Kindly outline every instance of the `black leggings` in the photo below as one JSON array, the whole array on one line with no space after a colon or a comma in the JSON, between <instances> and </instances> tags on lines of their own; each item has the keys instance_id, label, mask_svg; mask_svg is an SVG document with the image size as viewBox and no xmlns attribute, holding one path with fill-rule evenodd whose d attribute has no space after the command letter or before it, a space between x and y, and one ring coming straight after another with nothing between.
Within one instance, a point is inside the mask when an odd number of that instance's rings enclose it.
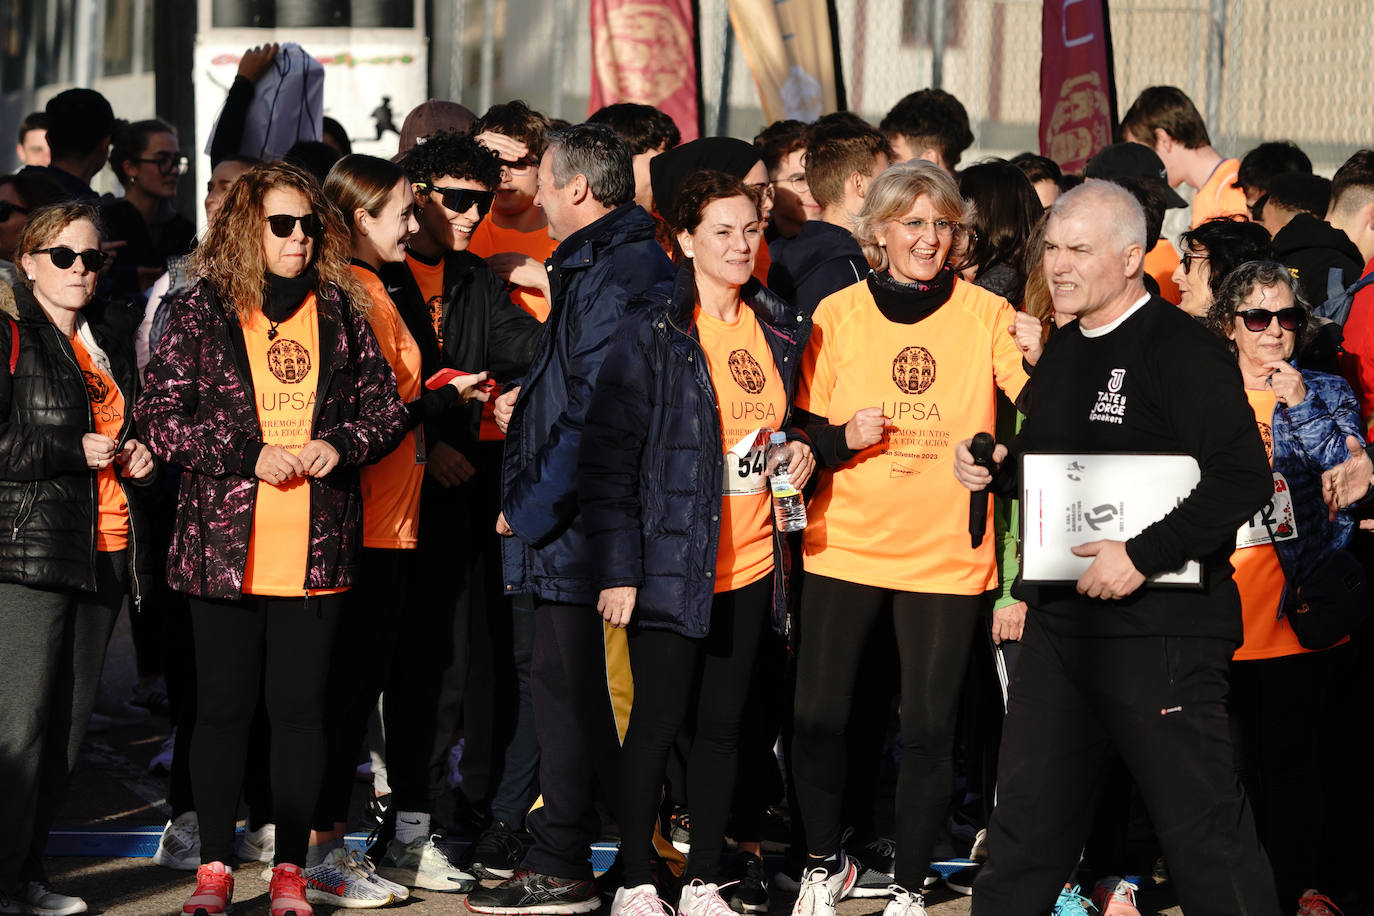
<instances>
[{"instance_id":1,"label":"black leggings","mask_svg":"<svg viewBox=\"0 0 1374 916\"><path fill-rule=\"evenodd\" d=\"M276 829L276 862L304 866L312 811L317 799L325 753L322 722L329 663L343 596L337 594L311 598L268 598L247 596L233 601L190 599L197 663L197 720L191 748L191 776L200 825L202 863L231 862L236 815L250 729L261 689L265 694L271 729L270 767Z\"/></svg>"},{"instance_id":2,"label":"black leggings","mask_svg":"<svg viewBox=\"0 0 1374 916\"><path fill-rule=\"evenodd\" d=\"M820 857L832 855L840 848L847 751L846 729L867 636L885 605L890 605L901 667L901 730L903 754L896 795L896 884L919 890L930 863L934 841L947 814L952 784L952 750L960 692L976 627L981 597L912 593L863 585L809 574L803 597L797 680L793 772L811 854Z\"/></svg>"},{"instance_id":3,"label":"black leggings","mask_svg":"<svg viewBox=\"0 0 1374 916\"><path fill-rule=\"evenodd\" d=\"M684 879L717 882L725 829L733 798L740 726L759 640L768 621L774 578L770 575L750 585L713 596L710 631L704 639L691 639L666 630L631 628L628 641L635 693L621 758L620 819L625 887L652 883L651 848L668 753L682 726L694 691L697 702L697 722L688 765L688 795L691 800L692 842Z\"/></svg>"}]
</instances>

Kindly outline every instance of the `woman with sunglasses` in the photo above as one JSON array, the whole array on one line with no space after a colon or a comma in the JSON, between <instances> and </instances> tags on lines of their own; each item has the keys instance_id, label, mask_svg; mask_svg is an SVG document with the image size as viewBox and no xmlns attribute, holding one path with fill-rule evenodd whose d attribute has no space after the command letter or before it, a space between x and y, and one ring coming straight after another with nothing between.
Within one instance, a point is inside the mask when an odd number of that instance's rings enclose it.
<instances>
[{"instance_id":1,"label":"woman with sunglasses","mask_svg":"<svg viewBox=\"0 0 1374 916\"><path fill-rule=\"evenodd\" d=\"M366 322L369 299L349 269L349 237L335 208L308 174L282 162L253 167L234 184L194 259L200 281L180 298L144 375L148 386L135 411L155 453L183 468L174 542L168 557L168 584L189 596L197 665L197 721L191 749L191 776L201 831L201 869L187 912L223 913L231 899L234 825L249 729L262 684L271 728L271 778L276 824L276 862L270 887L272 916L310 914L302 868L324 761L323 715L330 655L344 592L356 580L361 529L360 466L380 459L398 444L408 423L395 378Z\"/></svg>"},{"instance_id":2,"label":"woman with sunglasses","mask_svg":"<svg viewBox=\"0 0 1374 916\"><path fill-rule=\"evenodd\" d=\"M1362 435L1359 407L1349 384L1339 376L1299 368L1293 354L1313 329L1308 310L1287 267L1273 261L1250 261L1231 271L1207 318L1208 325L1231 345L1275 475L1275 494L1267 509L1239 530L1231 562L1241 598L1244 640L1232 658L1229 709L1240 770L1274 874L1282 912L1329 912L1300 905L1299 896L1313 895L1320 857L1310 838L1321 835L1323 806L1320 759L1311 749L1321 741L1317 711L1325 708L1331 676L1345 643L1318 653L1303 648L1288 621L1300 604L1295 587L1332 552L1348 544L1357 524L1347 510L1330 517L1322 497L1321 475L1347 458L1346 437Z\"/></svg>"},{"instance_id":3,"label":"woman with sunglasses","mask_svg":"<svg viewBox=\"0 0 1374 916\"><path fill-rule=\"evenodd\" d=\"M888 168L869 185L855 233L873 269L866 280L821 300L801 371L794 421L807 432L821 469L803 538L806 576L801 602L793 749L793 773L809 849L794 914L833 916L835 906L856 881L856 867L841 846L842 791L846 778L846 728L868 636L885 613L891 614L900 669L902 760L896 796L896 857L888 916L924 916L922 890L939 879L928 870L937 833L947 814L957 705L984 592L997 584L993 531L970 546L968 505L950 471L955 442L994 427L998 390L1014 402L1028 378L1022 362L1039 358L1041 336L1033 321L1023 345L1013 334L1015 312L1005 299L957 278L949 254L962 241L971 213L951 177L929 162L913 161Z\"/></svg>"},{"instance_id":4,"label":"woman with sunglasses","mask_svg":"<svg viewBox=\"0 0 1374 916\"><path fill-rule=\"evenodd\" d=\"M111 296L141 297L166 269L169 259L190 252L195 236L195 224L171 208L181 178L189 170L189 157L181 151L175 128L161 120L151 119L116 127L109 155L109 163L123 190L123 196L104 205L103 211L110 241L123 244L114 250L114 261L109 272Z\"/></svg>"},{"instance_id":5,"label":"woman with sunglasses","mask_svg":"<svg viewBox=\"0 0 1374 916\"><path fill-rule=\"evenodd\" d=\"M416 754L417 743L428 749L434 721L412 716L423 700L407 695L407 678L394 676L397 667L411 664L411 652L397 651L412 620L408 586L420 575L416 565L421 488L425 466L425 427L461 401L487 400L480 387L486 375L460 375L429 391L423 381L439 367L425 364L424 353L378 273L382 266L404 261L406 243L417 229L412 188L403 170L392 162L367 155L349 155L337 161L325 181L324 194L338 208L351 233L353 274L371 299L369 321L383 353L396 375L399 395L407 405L409 433L385 458L362 469L363 531L357 583L346 595L330 671L329 703L326 712L327 763L308 854L308 876L318 868L322 886L336 886L345 906L379 905L407 896L407 885L446 891L469 890L476 881L448 863L427 832L412 845L385 851L385 875L402 879L397 883L376 880L368 860L343 848L357 760L369 717L385 690L387 765L393 800L428 813L427 754ZM376 609L390 604L397 612L379 616ZM398 867L402 859L413 863L409 870Z\"/></svg>"},{"instance_id":6,"label":"woman with sunglasses","mask_svg":"<svg viewBox=\"0 0 1374 916\"><path fill-rule=\"evenodd\" d=\"M153 481L154 457L134 435L131 414L136 388L132 346L127 335L89 321L83 310L92 302L98 272L104 264L97 208L87 203L66 203L35 210L16 248L23 280L14 288L18 317L0 316L0 522L6 535L0 539L0 700L0 809L5 815L0 838L0 912L81 913L86 902L49 890L42 863L48 830L60 804L93 708L107 642L125 595L132 590L136 609L153 557L140 557L139 489Z\"/></svg>"},{"instance_id":7,"label":"woman with sunglasses","mask_svg":"<svg viewBox=\"0 0 1374 916\"><path fill-rule=\"evenodd\" d=\"M1230 272L1246 261L1265 259L1270 256L1270 237L1262 226L1239 217L1216 217L1181 235L1179 241L1182 252L1179 265L1171 277L1180 289L1179 307L1201 321L1206 318Z\"/></svg>"}]
</instances>

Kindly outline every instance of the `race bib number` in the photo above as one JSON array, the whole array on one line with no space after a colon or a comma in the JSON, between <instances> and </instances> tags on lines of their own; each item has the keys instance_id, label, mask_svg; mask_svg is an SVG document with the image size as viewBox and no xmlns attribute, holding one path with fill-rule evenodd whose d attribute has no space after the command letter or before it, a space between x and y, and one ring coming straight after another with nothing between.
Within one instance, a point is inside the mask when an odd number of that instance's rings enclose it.
<instances>
[{"instance_id":1,"label":"race bib number","mask_svg":"<svg viewBox=\"0 0 1374 916\"><path fill-rule=\"evenodd\" d=\"M747 434L725 454L725 471L723 475L723 495L728 496L756 495L765 492L768 486L766 474L766 455L771 429L763 426Z\"/></svg>"},{"instance_id":2,"label":"race bib number","mask_svg":"<svg viewBox=\"0 0 1374 916\"><path fill-rule=\"evenodd\" d=\"M1274 496L1251 520L1237 530L1236 549L1260 546L1271 543L1270 530L1274 542L1292 540L1298 538L1290 490L1282 474L1274 472Z\"/></svg>"}]
</instances>

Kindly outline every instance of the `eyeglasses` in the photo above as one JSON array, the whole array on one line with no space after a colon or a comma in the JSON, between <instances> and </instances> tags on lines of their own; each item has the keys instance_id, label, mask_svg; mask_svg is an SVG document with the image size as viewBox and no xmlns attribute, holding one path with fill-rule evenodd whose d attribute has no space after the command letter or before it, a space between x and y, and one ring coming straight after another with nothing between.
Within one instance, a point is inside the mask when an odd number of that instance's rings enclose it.
<instances>
[{"instance_id":1,"label":"eyeglasses","mask_svg":"<svg viewBox=\"0 0 1374 916\"><path fill-rule=\"evenodd\" d=\"M30 213L30 209L12 203L8 201L0 201L0 223L7 222L15 212L21 213L26 215Z\"/></svg>"},{"instance_id":2,"label":"eyeglasses","mask_svg":"<svg viewBox=\"0 0 1374 916\"><path fill-rule=\"evenodd\" d=\"M962 225L953 221L942 219L931 221L918 218L904 221L901 225L918 235L923 235L928 228L933 228L939 237L951 237Z\"/></svg>"},{"instance_id":3,"label":"eyeglasses","mask_svg":"<svg viewBox=\"0 0 1374 916\"><path fill-rule=\"evenodd\" d=\"M774 190L771 182L764 182L745 185L760 194L761 200L771 201L774 197Z\"/></svg>"},{"instance_id":4,"label":"eyeglasses","mask_svg":"<svg viewBox=\"0 0 1374 916\"><path fill-rule=\"evenodd\" d=\"M532 156L516 161L511 161L502 159L498 160L501 171L516 174L523 174L531 168L537 167L539 161Z\"/></svg>"},{"instance_id":5,"label":"eyeglasses","mask_svg":"<svg viewBox=\"0 0 1374 916\"><path fill-rule=\"evenodd\" d=\"M776 186L776 185L785 184L789 185L792 191L797 194L804 194L809 190L809 185L804 174L784 178L780 178L773 180L770 184Z\"/></svg>"},{"instance_id":6,"label":"eyeglasses","mask_svg":"<svg viewBox=\"0 0 1374 916\"><path fill-rule=\"evenodd\" d=\"M79 257L85 270L92 273L97 272L103 267L107 259L106 253L97 249L89 249L77 252L67 246L57 246L43 249L35 250L32 254L47 254L51 260L53 266L60 270L70 269Z\"/></svg>"},{"instance_id":7,"label":"eyeglasses","mask_svg":"<svg viewBox=\"0 0 1374 916\"><path fill-rule=\"evenodd\" d=\"M1181 263L1185 274L1190 274L1192 263L1196 261L1205 261L1209 260L1209 256L1196 254L1191 252L1185 252L1181 258Z\"/></svg>"},{"instance_id":8,"label":"eyeglasses","mask_svg":"<svg viewBox=\"0 0 1374 916\"><path fill-rule=\"evenodd\" d=\"M1259 333L1267 330L1275 318L1282 330L1296 332L1304 326L1306 321L1306 313L1301 307L1291 306L1275 311L1259 308L1248 309L1237 313L1237 317L1241 318L1248 331Z\"/></svg>"},{"instance_id":9,"label":"eyeglasses","mask_svg":"<svg viewBox=\"0 0 1374 916\"><path fill-rule=\"evenodd\" d=\"M165 176L186 174L189 169L189 159L185 154L178 152L163 152L153 157L143 158L136 158L132 160L141 163L151 163L156 164L159 173Z\"/></svg>"},{"instance_id":10,"label":"eyeglasses","mask_svg":"<svg viewBox=\"0 0 1374 916\"><path fill-rule=\"evenodd\" d=\"M494 191L461 188L447 188L434 186L427 189L432 193L440 196L443 206L452 212L460 214L465 213L475 205L478 210L479 217L484 217L491 208L495 195Z\"/></svg>"},{"instance_id":11,"label":"eyeglasses","mask_svg":"<svg viewBox=\"0 0 1374 916\"><path fill-rule=\"evenodd\" d=\"M274 236L285 239L293 235L296 223L299 222L303 233L308 237L317 237L322 234L324 227L322 222L316 214L308 213L300 216L294 216L286 214L276 214L265 217Z\"/></svg>"}]
</instances>

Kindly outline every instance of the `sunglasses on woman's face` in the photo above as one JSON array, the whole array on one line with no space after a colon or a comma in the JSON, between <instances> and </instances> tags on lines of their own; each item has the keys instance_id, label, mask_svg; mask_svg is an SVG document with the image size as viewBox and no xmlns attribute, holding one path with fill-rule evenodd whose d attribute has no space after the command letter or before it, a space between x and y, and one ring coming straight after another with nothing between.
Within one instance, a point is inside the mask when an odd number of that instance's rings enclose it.
<instances>
[{"instance_id":1,"label":"sunglasses on woman's face","mask_svg":"<svg viewBox=\"0 0 1374 916\"><path fill-rule=\"evenodd\" d=\"M294 232L296 223L299 222L302 230L307 237L318 237L323 231L323 223L313 212L300 216L295 216L284 214L276 214L265 217L271 231L274 236L285 239L291 237Z\"/></svg>"},{"instance_id":2,"label":"sunglasses on woman's face","mask_svg":"<svg viewBox=\"0 0 1374 916\"><path fill-rule=\"evenodd\" d=\"M480 217L485 217L492 205L495 192L484 190L436 187L429 188L431 193L439 195L444 207L454 213L463 214L476 205Z\"/></svg>"},{"instance_id":3,"label":"sunglasses on woman's face","mask_svg":"<svg viewBox=\"0 0 1374 916\"><path fill-rule=\"evenodd\" d=\"M16 212L26 215L30 213L29 209L13 203L9 201L0 201L0 223L7 222L13 215Z\"/></svg>"},{"instance_id":4,"label":"sunglasses on woman's face","mask_svg":"<svg viewBox=\"0 0 1374 916\"><path fill-rule=\"evenodd\" d=\"M105 252L95 249L89 249L79 252L65 246L58 246L36 250L32 254L47 254L55 268L65 270L71 268L79 256L85 269L89 272L98 272L106 262L107 256Z\"/></svg>"},{"instance_id":5,"label":"sunglasses on woman's face","mask_svg":"<svg viewBox=\"0 0 1374 916\"><path fill-rule=\"evenodd\" d=\"M1295 332L1304 326L1306 318L1304 310L1296 306L1291 306L1275 311L1259 308L1248 309L1237 313L1249 331L1258 333L1266 331L1270 327L1272 320L1276 318L1282 330Z\"/></svg>"}]
</instances>

